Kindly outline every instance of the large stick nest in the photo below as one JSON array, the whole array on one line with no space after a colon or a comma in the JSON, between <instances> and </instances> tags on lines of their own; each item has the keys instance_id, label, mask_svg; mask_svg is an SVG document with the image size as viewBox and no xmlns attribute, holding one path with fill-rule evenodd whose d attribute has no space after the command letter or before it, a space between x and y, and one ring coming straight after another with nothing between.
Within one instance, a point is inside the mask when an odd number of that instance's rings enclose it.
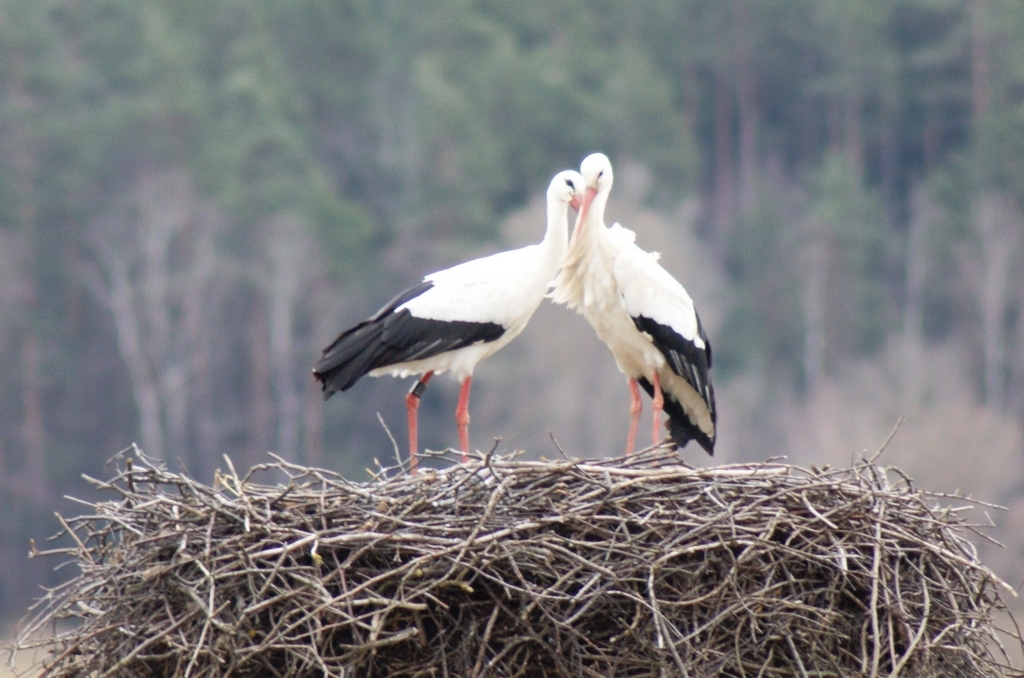
<instances>
[{"instance_id":1,"label":"large stick nest","mask_svg":"<svg viewBox=\"0 0 1024 678\"><path fill-rule=\"evenodd\" d=\"M943 498L918 491L900 473L864 461L850 469L806 470L776 462L689 469L672 452L657 448L632 458L591 461L522 461L512 457L482 455L467 464L409 475L401 469L382 470L371 482L352 482L329 472L279 462L258 467L244 478L232 472L208 487L132 453L109 482L90 481L115 498L88 505L88 514L62 521L75 546L33 554L71 556L81 573L41 600L18 645L47 647L47 676L802 676L996 676L1014 673L994 625L1002 583L980 563L962 532L972 527ZM286 473L287 485L254 483L254 471ZM39 638L52 624L57 634Z\"/></svg>"}]
</instances>

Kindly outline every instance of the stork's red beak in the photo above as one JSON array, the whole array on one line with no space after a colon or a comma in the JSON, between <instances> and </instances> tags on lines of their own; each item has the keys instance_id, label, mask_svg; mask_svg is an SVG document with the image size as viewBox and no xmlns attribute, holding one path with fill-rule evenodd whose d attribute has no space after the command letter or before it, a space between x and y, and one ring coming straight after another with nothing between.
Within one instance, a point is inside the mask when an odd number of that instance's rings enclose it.
<instances>
[{"instance_id":1,"label":"stork's red beak","mask_svg":"<svg viewBox=\"0 0 1024 678\"><path fill-rule=\"evenodd\" d=\"M582 202L582 198L579 196L573 196L568 205L575 211L579 212Z\"/></svg>"},{"instance_id":2,"label":"stork's red beak","mask_svg":"<svg viewBox=\"0 0 1024 678\"><path fill-rule=\"evenodd\" d=\"M577 218L572 235L572 239L577 238L582 224L586 218L591 204L597 193L597 188L588 186L586 189L582 204L578 212Z\"/></svg>"}]
</instances>

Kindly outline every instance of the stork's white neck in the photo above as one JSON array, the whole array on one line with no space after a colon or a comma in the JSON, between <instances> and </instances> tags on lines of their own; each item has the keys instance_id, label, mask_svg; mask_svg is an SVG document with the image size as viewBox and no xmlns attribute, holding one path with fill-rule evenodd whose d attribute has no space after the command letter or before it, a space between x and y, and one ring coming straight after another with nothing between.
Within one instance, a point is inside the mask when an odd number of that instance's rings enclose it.
<instances>
[{"instance_id":1,"label":"stork's white neck","mask_svg":"<svg viewBox=\"0 0 1024 678\"><path fill-rule=\"evenodd\" d=\"M549 280L553 278L567 249L568 243L568 204L558 196L547 196L547 227L545 235L540 245L545 272L550 271Z\"/></svg>"},{"instance_id":2,"label":"stork's white neck","mask_svg":"<svg viewBox=\"0 0 1024 678\"><path fill-rule=\"evenodd\" d=\"M593 199L586 214L586 219L577 223L571 238L570 248L587 248L596 241L600 242L604 240L604 232L606 228L604 218L605 211L611 188L611 184L607 183L598 190Z\"/></svg>"}]
</instances>

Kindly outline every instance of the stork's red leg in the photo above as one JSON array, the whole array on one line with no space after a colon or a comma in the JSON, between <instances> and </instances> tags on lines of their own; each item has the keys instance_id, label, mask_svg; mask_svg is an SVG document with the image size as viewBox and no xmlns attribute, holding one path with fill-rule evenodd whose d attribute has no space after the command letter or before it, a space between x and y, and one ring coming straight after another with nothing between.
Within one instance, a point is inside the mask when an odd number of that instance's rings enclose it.
<instances>
[{"instance_id":1,"label":"stork's red leg","mask_svg":"<svg viewBox=\"0 0 1024 678\"><path fill-rule=\"evenodd\" d=\"M409 439L409 463L410 473L414 475L417 471L418 461L418 411L421 395L425 390L427 383L433 375L433 371L428 371L415 383L406 397L407 416Z\"/></svg>"},{"instance_id":2,"label":"stork's red leg","mask_svg":"<svg viewBox=\"0 0 1024 678\"><path fill-rule=\"evenodd\" d=\"M652 445L658 445L660 441L660 431L661 417L664 401L659 375L656 370L653 375L653 396L652 403L653 415L652 438Z\"/></svg>"},{"instance_id":3,"label":"stork's red leg","mask_svg":"<svg viewBox=\"0 0 1024 678\"><path fill-rule=\"evenodd\" d=\"M460 443L462 454L462 463L468 462L469 442L468 428L470 420L469 409L468 411L471 382L472 376L467 376L462 383L456 413L456 421L458 426Z\"/></svg>"},{"instance_id":4,"label":"stork's red leg","mask_svg":"<svg viewBox=\"0 0 1024 678\"><path fill-rule=\"evenodd\" d=\"M632 455L635 447L635 440L642 408L642 403L640 395L638 382L630 377L628 381L629 385L631 398L630 412L631 416L630 425L627 441L626 456Z\"/></svg>"}]
</instances>

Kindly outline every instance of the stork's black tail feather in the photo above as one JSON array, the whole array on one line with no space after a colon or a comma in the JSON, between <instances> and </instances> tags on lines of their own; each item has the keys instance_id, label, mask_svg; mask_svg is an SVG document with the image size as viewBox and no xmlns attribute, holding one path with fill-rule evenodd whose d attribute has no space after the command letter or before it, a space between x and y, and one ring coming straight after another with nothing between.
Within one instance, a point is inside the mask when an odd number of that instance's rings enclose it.
<instances>
[{"instance_id":1,"label":"stork's black tail feather","mask_svg":"<svg viewBox=\"0 0 1024 678\"><path fill-rule=\"evenodd\" d=\"M360 378L375 368L388 364L381 359L392 349L382 339L388 318L393 314L396 308L432 288L433 283L423 282L404 291L389 302L372 316L340 334L323 352L313 369L314 376L321 383L325 401L335 392L347 390Z\"/></svg>"},{"instance_id":2,"label":"stork's black tail feather","mask_svg":"<svg viewBox=\"0 0 1024 678\"><path fill-rule=\"evenodd\" d=\"M698 426L694 424L686 414L681 404L669 393L663 392L663 410L669 416L668 425L669 433L672 440L679 448L683 447L692 440L696 441L709 455L713 457L715 440L706 435ZM637 381L647 393L653 398L654 391L652 383L643 377Z\"/></svg>"},{"instance_id":3,"label":"stork's black tail feather","mask_svg":"<svg viewBox=\"0 0 1024 678\"><path fill-rule=\"evenodd\" d=\"M359 379L375 367L380 353L388 348L380 340L384 330L384 322L380 320L375 321L371 319L361 323L342 334L325 350L313 369L314 376L321 383L325 401L335 392L347 390Z\"/></svg>"}]
</instances>

